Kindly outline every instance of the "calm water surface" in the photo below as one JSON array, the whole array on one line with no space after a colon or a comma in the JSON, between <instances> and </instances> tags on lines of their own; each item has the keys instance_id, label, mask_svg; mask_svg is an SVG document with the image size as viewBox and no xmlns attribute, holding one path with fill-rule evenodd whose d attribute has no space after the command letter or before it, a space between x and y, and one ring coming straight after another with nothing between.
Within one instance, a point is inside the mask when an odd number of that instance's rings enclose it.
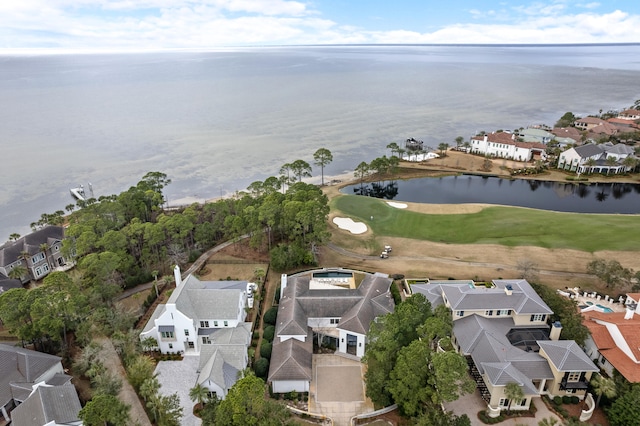
<instances>
[{"instance_id":1,"label":"calm water surface","mask_svg":"<svg viewBox=\"0 0 640 426\"><path fill-rule=\"evenodd\" d=\"M0 243L12 232L25 233L41 213L57 211L72 202L68 188L91 182L97 196L118 193L135 184L148 170L165 171L173 181L166 192L171 205L231 194L278 172L282 165L300 158L312 164L312 153L321 146L331 150L335 158L324 175L338 175L387 152L386 144L415 137L434 147L441 142L452 143L457 135L467 138L479 130L511 129L536 123L552 124L567 111L582 114L627 107L640 97L640 45L606 46L384 46L260 48L233 51L94 55L0 56L0 146L3 160L0 169ZM319 181L319 171L314 167L314 181Z\"/></svg>"},{"instance_id":2,"label":"calm water surface","mask_svg":"<svg viewBox=\"0 0 640 426\"><path fill-rule=\"evenodd\" d=\"M640 184L613 183L581 184L517 179L513 180L493 177L486 177L467 175L435 178L426 178L381 182L370 184L348 186L342 189L342 193L364 195L398 201L440 204L480 203L515 206L564 212L640 214Z\"/></svg>"}]
</instances>

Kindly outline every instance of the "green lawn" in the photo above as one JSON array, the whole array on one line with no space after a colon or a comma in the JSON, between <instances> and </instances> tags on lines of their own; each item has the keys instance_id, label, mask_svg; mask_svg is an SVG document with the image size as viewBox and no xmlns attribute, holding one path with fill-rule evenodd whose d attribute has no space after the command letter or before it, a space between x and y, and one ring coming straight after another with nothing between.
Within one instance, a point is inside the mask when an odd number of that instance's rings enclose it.
<instances>
[{"instance_id":1,"label":"green lawn","mask_svg":"<svg viewBox=\"0 0 640 426\"><path fill-rule=\"evenodd\" d=\"M421 214L391 207L385 201L373 198L353 195L342 195L330 201L332 210L339 211L350 217L365 222L377 236L389 236L410 238L456 244L499 244L507 246L537 246L547 248L565 248L591 252L602 250L629 251L640 250L640 215L604 215L550 212L549 211L498 206L487 208L476 214Z\"/></svg>"}]
</instances>

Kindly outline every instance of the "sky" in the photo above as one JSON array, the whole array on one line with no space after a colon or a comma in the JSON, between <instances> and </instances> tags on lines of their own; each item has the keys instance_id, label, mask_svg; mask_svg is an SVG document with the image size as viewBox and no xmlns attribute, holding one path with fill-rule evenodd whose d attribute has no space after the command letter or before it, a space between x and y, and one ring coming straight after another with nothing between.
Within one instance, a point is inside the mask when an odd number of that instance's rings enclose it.
<instances>
[{"instance_id":1,"label":"sky","mask_svg":"<svg viewBox=\"0 0 640 426\"><path fill-rule=\"evenodd\" d=\"M0 0L0 52L39 51L138 51L172 49L209 49L244 46L331 44L547 44L578 43L640 43L640 2L636 0L589 1L585 0L496 1L492 0L176 0Z\"/></svg>"}]
</instances>

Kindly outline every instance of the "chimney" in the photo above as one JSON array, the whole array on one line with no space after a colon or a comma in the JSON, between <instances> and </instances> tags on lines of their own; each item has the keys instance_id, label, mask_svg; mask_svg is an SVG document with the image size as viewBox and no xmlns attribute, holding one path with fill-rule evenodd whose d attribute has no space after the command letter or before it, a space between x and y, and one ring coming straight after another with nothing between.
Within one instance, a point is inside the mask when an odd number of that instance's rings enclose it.
<instances>
[{"instance_id":1,"label":"chimney","mask_svg":"<svg viewBox=\"0 0 640 426\"><path fill-rule=\"evenodd\" d=\"M507 296L511 296L513 291L513 288L511 284L507 284L505 287L505 293Z\"/></svg>"},{"instance_id":2,"label":"chimney","mask_svg":"<svg viewBox=\"0 0 640 426\"><path fill-rule=\"evenodd\" d=\"M174 268L174 276L176 284L176 288L180 286L182 284L181 273L180 269L178 265L177 264Z\"/></svg>"},{"instance_id":3,"label":"chimney","mask_svg":"<svg viewBox=\"0 0 640 426\"><path fill-rule=\"evenodd\" d=\"M634 315L634 307L631 305L627 305L626 308L626 312L624 318L626 320L628 320L633 319Z\"/></svg>"},{"instance_id":4,"label":"chimney","mask_svg":"<svg viewBox=\"0 0 640 426\"><path fill-rule=\"evenodd\" d=\"M550 340L559 340L560 335L562 330L562 326L560 322L556 321L552 323L552 324L549 336Z\"/></svg>"},{"instance_id":5,"label":"chimney","mask_svg":"<svg viewBox=\"0 0 640 426\"><path fill-rule=\"evenodd\" d=\"M285 288L286 290L287 284L287 274L281 274L281 284L280 295L282 296L284 293Z\"/></svg>"}]
</instances>

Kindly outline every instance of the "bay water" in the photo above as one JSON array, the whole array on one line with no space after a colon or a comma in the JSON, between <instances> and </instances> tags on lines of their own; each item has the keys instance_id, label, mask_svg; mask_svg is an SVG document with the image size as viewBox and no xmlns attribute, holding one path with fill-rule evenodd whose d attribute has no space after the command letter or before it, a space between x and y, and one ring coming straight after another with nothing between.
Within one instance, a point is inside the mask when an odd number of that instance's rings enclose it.
<instances>
[{"instance_id":1,"label":"bay water","mask_svg":"<svg viewBox=\"0 0 640 426\"><path fill-rule=\"evenodd\" d=\"M68 188L91 182L96 197L120 192L135 184L148 171L164 171L173 181L165 190L170 206L234 194L253 182L277 174L282 165L300 158L313 165L313 153L322 146L333 153L334 161L325 168L325 178L350 172L360 163L389 153L385 145L414 137L435 148L441 141L453 145L457 135L466 139L481 130L512 129L540 123L552 124L568 110L580 115L627 107L640 97L640 45L514 46L325 46L249 48L198 52L189 51L124 54L45 55L0 55L0 242L14 231L24 235L43 212L51 213L73 202ZM311 182L320 182L320 169L315 166Z\"/></svg>"}]
</instances>

